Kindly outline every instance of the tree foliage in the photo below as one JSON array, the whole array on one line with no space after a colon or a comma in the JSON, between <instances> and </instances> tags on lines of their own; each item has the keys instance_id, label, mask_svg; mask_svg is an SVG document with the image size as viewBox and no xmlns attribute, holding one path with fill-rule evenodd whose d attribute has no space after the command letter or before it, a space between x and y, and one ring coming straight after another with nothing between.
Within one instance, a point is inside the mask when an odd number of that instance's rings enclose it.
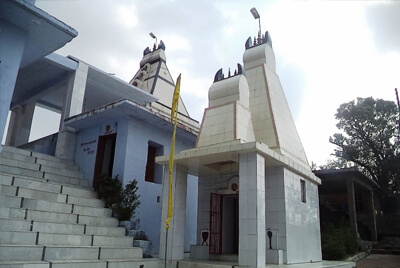
<instances>
[{"instance_id":1,"label":"tree foliage","mask_svg":"<svg viewBox=\"0 0 400 268\"><path fill-rule=\"evenodd\" d=\"M400 148L398 124L398 108L394 102L370 98L358 98L356 102L352 101L340 105L335 116L339 123L336 125L343 133L337 133L330 137L330 142L336 145L335 154L341 160L353 162L376 181L380 187L381 193L385 196L395 194L400 194Z\"/></svg>"}]
</instances>

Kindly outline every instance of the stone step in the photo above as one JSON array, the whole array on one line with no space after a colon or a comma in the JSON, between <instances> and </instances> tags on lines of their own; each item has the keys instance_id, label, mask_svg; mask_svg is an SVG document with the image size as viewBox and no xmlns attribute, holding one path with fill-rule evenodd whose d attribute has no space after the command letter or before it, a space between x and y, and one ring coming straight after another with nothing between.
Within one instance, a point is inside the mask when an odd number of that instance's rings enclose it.
<instances>
[{"instance_id":1,"label":"stone step","mask_svg":"<svg viewBox=\"0 0 400 268\"><path fill-rule=\"evenodd\" d=\"M121 227L114 227L94 226L82 224L64 223L58 223L37 221L33 221L16 219L0 218L0 226L2 230L9 231L28 231L49 233L64 234L75 234L88 235L111 236L125 236L125 228Z\"/></svg>"},{"instance_id":2,"label":"stone step","mask_svg":"<svg viewBox=\"0 0 400 268\"><path fill-rule=\"evenodd\" d=\"M108 236L86 235L57 234L38 232L37 235L37 244L49 246L49 245L68 246L105 246L128 247L132 247L133 243L133 237L117 236Z\"/></svg>"},{"instance_id":3,"label":"stone step","mask_svg":"<svg viewBox=\"0 0 400 268\"><path fill-rule=\"evenodd\" d=\"M120 260L110 260L109 259L107 268L143 268L141 267L148 268L155 268L164 267L164 261L156 259L144 259L138 258L140 259ZM174 266L167 266L170 267L176 267ZM203 267L201 266L197 266L197 267Z\"/></svg>"},{"instance_id":4,"label":"stone step","mask_svg":"<svg viewBox=\"0 0 400 268\"><path fill-rule=\"evenodd\" d=\"M4 195L0 195L0 207L21 208L27 208L25 209L44 211L51 212L68 213L99 217L110 217L112 213L111 209L105 208L95 207L91 207L79 205L65 203L61 203L48 201L29 198L20 197Z\"/></svg>"},{"instance_id":5,"label":"stone step","mask_svg":"<svg viewBox=\"0 0 400 268\"><path fill-rule=\"evenodd\" d=\"M89 216L102 217L111 217L112 213L111 209L105 208L98 208L83 206L78 205L74 205L73 212L71 213L77 214Z\"/></svg>"},{"instance_id":6,"label":"stone step","mask_svg":"<svg viewBox=\"0 0 400 268\"><path fill-rule=\"evenodd\" d=\"M3 261L5 262L0 261L0 268L50 268L50 264L49 262L41 261L31 261L27 262L19 261Z\"/></svg>"},{"instance_id":7,"label":"stone step","mask_svg":"<svg viewBox=\"0 0 400 268\"><path fill-rule=\"evenodd\" d=\"M0 218L4 218L20 220L37 221L43 221L57 223L84 224L93 226L112 227L118 227L119 222L116 218L108 217L98 217L67 213L48 212L44 211L33 210L18 208L0 207Z\"/></svg>"},{"instance_id":8,"label":"stone step","mask_svg":"<svg viewBox=\"0 0 400 268\"><path fill-rule=\"evenodd\" d=\"M11 196L0 195L0 207L6 207L17 208L21 208L22 204L22 199L21 197L17 197Z\"/></svg>"},{"instance_id":9,"label":"stone step","mask_svg":"<svg viewBox=\"0 0 400 268\"><path fill-rule=\"evenodd\" d=\"M63 176L81 179L83 179L83 175L82 173L57 167L48 166L36 163L33 163L21 161L9 158L6 158L1 155L0 156L0 165L3 165L2 169L8 167L14 167L22 169L25 169L33 171L37 171L45 173L55 174Z\"/></svg>"},{"instance_id":10,"label":"stone step","mask_svg":"<svg viewBox=\"0 0 400 268\"><path fill-rule=\"evenodd\" d=\"M65 176L56 174L48 173L45 172L44 175L44 179L48 179L49 181L53 181L63 183L67 183L71 185L78 185L86 187L89 187L89 181L85 179L81 179Z\"/></svg>"},{"instance_id":11,"label":"stone step","mask_svg":"<svg viewBox=\"0 0 400 268\"><path fill-rule=\"evenodd\" d=\"M23 168L19 167L5 165L1 165L1 169L0 174L10 175L15 177L19 177L33 179L38 180L38 179L42 180L44 179L50 181L54 181L60 183L66 183L72 185L90 186L88 180L79 178L65 176L61 175L38 171Z\"/></svg>"},{"instance_id":12,"label":"stone step","mask_svg":"<svg viewBox=\"0 0 400 268\"><path fill-rule=\"evenodd\" d=\"M58 185L60 188L62 184L62 186L65 187L70 187L74 189L81 189L94 192L92 187L81 185L75 183L80 183L75 180L73 181L74 183L63 182L55 181L50 181L49 179L39 178L34 177L27 175L16 175L11 173L7 173L2 170L0 170L0 181L4 181L5 182L1 184L4 184L13 185L13 178L16 179L24 179L30 181L34 181L44 183L48 183ZM83 180L87 182L85 182L81 184L89 183L85 180ZM95 196L95 192L91 194Z\"/></svg>"},{"instance_id":13,"label":"stone step","mask_svg":"<svg viewBox=\"0 0 400 268\"><path fill-rule=\"evenodd\" d=\"M20 161L31 163L41 164L42 166L46 166L65 169L70 170L77 172L79 171L79 167L78 166L70 165L60 162L51 161L43 159L37 157L29 156L24 155L11 152L3 151L0 154L1 157L7 158Z\"/></svg>"},{"instance_id":14,"label":"stone step","mask_svg":"<svg viewBox=\"0 0 400 268\"><path fill-rule=\"evenodd\" d=\"M116 259L117 256L120 259L138 258L142 256L142 248L127 247L96 247L94 246L86 247L56 246L46 246L45 250L44 248L43 260L51 261L70 260L105 260Z\"/></svg>"},{"instance_id":15,"label":"stone step","mask_svg":"<svg viewBox=\"0 0 400 268\"><path fill-rule=\"evenodd\" d=\"M134 247L101 247L101 250L100 259L107 260L114 260L133 259L139 259L143 257L143 252L142 248Z\"/></svg>"},{"instance_id":16,"label":"stone step","mask_svg":"<svg viewBox=\"0 0 400 268\"><path fill-rule=\"evenodd\" d=\"M129 247L133 245L133 238L124 236L108 236L86 235L50 233L43 232L15 231L4 230L0 229L0 244L27 245L53 245L76 246L112 246Z\"/></svg>"},{"instance_id":17,"label":"stone step","mask_svg":"<svg viewBox=\"0 0 400 268\"><path fill-rule=\"evenodd\" d=\"M53 263L60 263L68 260L70 264L81 261L93 261L97 262L100 260L107 261L110 263L123 263L123 260L127 260L124 264L131 264L141 260L143 252L141 248L129 247L109 247L87 246L52 246L30 245L20 245L0 244L0 262L13 261L15 264L22 261L31 261L35 262L43 260ZM123 267L133 267L124 265ZM76 267L74 266L64 266L67 267ZM120 267L115 265L114 267Z\"/></svg>"},{"instance_id":18,"label":"stone step","mask_svg":"<svg viewBox=\"0 0 400 268\"><path fill-rule=\"evenodd\" d=\"M37 243L37 238L38 234L36 232L20 231L12 231L4 230L0 229L0 244L4 244L23 245L36 245Z\"/></svg>"},{"instance_id":19,"label":"stone step","mask_svg":"<svg viewBox=\"0 0 400 268\"><path fill-rule=\"evenodd\" d=\"M35 221L45 221L57 223L70 223L72 224L79 223L80 216L76 214L50 212L33 210L18 208L0 207L0 218L5 218L9 219Z\"/></svg>"},{"instance_id":20,"label":"stone step","mask_svg":"<svg viewBox=\"0 0 400 268\"><path fill-rule=\"evenodd\" d=\"M34 261L28 262L20 261L16 261L0 262L0 268L64 268L143 268L156 268L163 267L163 262L159 260L155 259L131 259L127 260L80 260L76 261L72 260L60 261Z\"/></svg>"},{"instance_id":21,"label":"stone step","mask_svg":"<svg viewBox=\"0 0 400 268\"><path fill-rule=\"evenodd\" d=\"M65 261L52 261L48 262L51 263L51 268L100 268L107 268L107 261L103 260L67 260Z\"/></svg>"},{"instance_id":22,"label":"stone step","mask_svg":"<svg viewBox=\"0 0 400 268\"><path fill-rule=\"evenodd\" d=\"M96 193L92 190L73 187L66 185L61 184L54 182L49 182L43 179L37 180L30 179L17 177L14 177L10 175L0 174L0 185L7 185L25 188L35 190L46 191L44 192L59 193L74 196L89 198L96 198Z\"/></svg>"},{"instance_id":23,"label":"stone step","mask_svg":"<svg viewBox=\"0 0 400 268\"><path fill-rule=\"evenodd\" d=\"M22 197L26 198L37 199L54 202L72 204L91 207L100 208L104 208L104 203L102 200L94 198L88 198L72 196L64 194L43 191L39 190L27 189L27 188L4 185L0 185L0 194L5 195Z\"/></svg>"},{"instance_id":24,"label":"stone step","mask_svg":"<svg viewBox=\"0 0 400 268\"><path fill-rule=\"evenodd\" d=\"M103 236L124 236L126 231L124 227L108 227L96 226L86 225L86 229L85 233L87 234Z\"/></svg>"},{"instance_id":25,"label":"stone step","mask_svg":"<svg viewBox=\"0 0 400 268\"><path fill-rule=\"evenodd\" d=\"M9 261L40 261L42 260L43 250L44 246L34 245L28 246L30 245L16 245L0 244L0 262Z\"/></svg>"},{"instance_id":26,"label":"stone step","mask_svg":"<svg viewBox=\"0 0 400 268\"><path fill-rule=\"evenodd\" d=\"M74 163L73 161L59 158L54 156L52 156L45 154L34 152L29 151L22 149L17 148L8 146L2 146L2 151L5 152L9 152L26 156L30 156L49 161L63 163L67 165L73 165Z\"/></svg>"},{"instance_id":27,"label":"stone step","mask_svg":"<svg viewBox=\"0 0 400 268\"><path fill-rule=\"evenodd\" d=\"M119 222L118 219L110 217L98 217L82 215L79 215L78 219L78 223L81 224L85 224L93 226L113 227L118 227Z\"/></svg>"},{"instance_id":28,"label":"stone step","mask_svg":"<svg viewBox=\"0 0 400 268\"><path fill-rule=\"evenodd\" d=\"M28 189L20 187L11 186L5 185L1 185L0 183L0 195L15 196L29 198L37 199L55 202L62 203L67 203L67 195L37 190Z\"/></svg>"}]
</instances>

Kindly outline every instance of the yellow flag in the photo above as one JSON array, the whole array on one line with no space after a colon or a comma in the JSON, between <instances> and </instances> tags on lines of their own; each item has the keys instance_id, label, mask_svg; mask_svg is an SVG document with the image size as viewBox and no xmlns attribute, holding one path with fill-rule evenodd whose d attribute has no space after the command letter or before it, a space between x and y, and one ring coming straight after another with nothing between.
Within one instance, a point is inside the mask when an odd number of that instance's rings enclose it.
<instances>
[{"instance_id":1,"label":"yellow flag","mask_svg":"<svg viewBox=\"0 0 400 268\"><path fill-rule=\"evenodd\" d=\"M168 212L166 222L166 228L168 231L173 212L172 198L172 176L174 159L175 143L176 131L177 123L178 107L179 97L180 87L181 73L178 77L176 85L174 92L172 103L171 114L171 122L174 122L174 128L173 133L170 150L169 161L169 184L168 205Z\"/></svg>"},{"instance_id":2,"label":"yellow flag","mask_svg":"<svg viewBox=\"0 0 400 268\"><path fill-rule=\"evenodd\" d=\"M175 113L178 109L179 98L180 90L181 74L180 74L177 79L176 86L174 92L172 101L171 114L171 122L173 122L173 120L175 117Z\"/></svg>"}]
</instances>

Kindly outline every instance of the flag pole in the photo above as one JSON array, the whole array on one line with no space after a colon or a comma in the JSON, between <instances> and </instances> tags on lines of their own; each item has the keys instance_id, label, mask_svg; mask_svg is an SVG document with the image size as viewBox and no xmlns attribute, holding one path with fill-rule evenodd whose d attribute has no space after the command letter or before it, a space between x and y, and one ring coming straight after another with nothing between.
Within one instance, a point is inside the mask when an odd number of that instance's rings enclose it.
<instances>
[{"instance_id":1,"label":"flag pole","mask_svg":"<svg viewBox=\"0 0 400 268\"><path fill-rule=\"evenodd\" d=\"M167 258L167 249L168 233L169 227L173 212L172 191L172 176L174 161L175 143L178 112L179 96L180 89L181 73L178 77L173 96L171 111L171 123L174 123L174 126L172 138L170 150L169 161L169 183L168 206L168 212L166 222L166 229L165 256L164 267L166 268Z\"/></svg>"}]
</instances>

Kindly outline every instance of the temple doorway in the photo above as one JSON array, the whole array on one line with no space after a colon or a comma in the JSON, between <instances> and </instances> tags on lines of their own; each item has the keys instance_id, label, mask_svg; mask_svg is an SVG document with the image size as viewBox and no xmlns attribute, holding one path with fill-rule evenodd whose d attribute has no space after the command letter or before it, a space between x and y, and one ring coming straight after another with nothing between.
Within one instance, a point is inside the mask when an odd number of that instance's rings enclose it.
<instances>
[{"instance_id":1,"label":"temple doorway","mask_svg":"<svg viewBox=\"0 0 400 268\"><path fill-rule=\"evenodd\" d=\"M239 198L238 194L233 194L221 195L212 193L210 201L210 237L209 254L238 254L239 230Z\"/></svg>"},{"instance_id":2,"label":"temple doorway","mask_svg":"<svg viewBox=\"0 0 400 268\"><path fill-rule=\"evenodd\" d=\"M99 178L103 173L111 177L112 175L114 161L115 147L116 143L116 139L117 133L107 135L99 136L95 165L93 181L93 187L96 187Z\"/></svg>"}]
</instances>

